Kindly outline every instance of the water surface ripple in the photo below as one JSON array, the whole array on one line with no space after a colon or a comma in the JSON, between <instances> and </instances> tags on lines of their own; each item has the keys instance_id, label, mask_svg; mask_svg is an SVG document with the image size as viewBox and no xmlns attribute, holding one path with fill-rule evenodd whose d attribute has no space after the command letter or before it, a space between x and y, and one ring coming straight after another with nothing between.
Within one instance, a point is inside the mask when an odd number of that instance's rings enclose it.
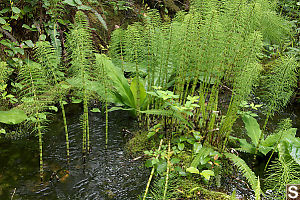
<instances>
[{"instance_id":1,"label":"water surface ripple","mask_svg":"<svg viewBox=\"0 0 300 200\"><path fill-rule=\"evenodd\" d=\"M90 137L91 151L84 164L81 150L82 144L82 132L80 122L80 115L83 113L79 106L73 105L67 108L69 128L70 152L70 158L69 176L67 173L68 168L66 163L65 142L65 138L63 124L60 113L55 116L56 119L49 124L48 129L44 136L44 146L45 182L43 186L39 185L39 168L37 138L33 138L14 142L0 146L1 153L0 156L1 161L0 166L0 200L10 199L15 187L14 200L19 199L63 199L106 200L110 199L121 200L136 200L145 188L147 179L150 171L143 166L143 162L133 161L126 154L124 147L125 141L122 133L122 129L132 129L134 122L125 112L114 112L109 115L109 142L107 146L105 144L105 118L99 113L90 113L89 117L90 123Z\"/></svg>"}]
</instances>

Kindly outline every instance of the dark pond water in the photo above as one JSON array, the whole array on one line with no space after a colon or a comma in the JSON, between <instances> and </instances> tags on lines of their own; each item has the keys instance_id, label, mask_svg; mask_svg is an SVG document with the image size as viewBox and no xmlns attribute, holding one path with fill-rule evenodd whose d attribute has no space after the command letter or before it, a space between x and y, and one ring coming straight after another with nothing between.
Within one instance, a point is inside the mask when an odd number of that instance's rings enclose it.
<instances>
[{"instance_id":1,"label":"dark pond water","mask_svg":"<svg viewBox=\"0 0 300 200\"><path fill-rule=\"evenodd\" d=\"M140 194L144 191L149 174L149 170L144 167L143 161L134 161L127 155L124 149L125 141L122 131L122 129L134 130L134 122L126 112L112 112L109 117L109 145L105 148L105 118L99 113L90 113L91 146L92 150L84 165L81 151L82 141L82 134L79 117L82 111L79 105L75 104L67 106L70 141L70 150L71 158L69 170L66 165L65 146L65 138L63 124L60 113L54 116L48 127L48 131L44 134L44 152L45 174L45 181L43 185L39 185L39 155L37 138L33 137L23 140L8 140L0 142L0 200L9 200L13 194L14 200L59 199L110 200L108 199L123 200L136 200ZM275 129L278 122L282 119L287 118L291 118L293 122L293 127L298 128L297 136L300 136L299 132L300 128L300 104L295 104L289 106L285 111L277 114L269 121L268 128L270 132ZM237 196L253 199L253 194L245 185L238 182L228 182L224 181L223 186L229 191L237 190ZM234 134L242 137L245 133L244 123L240 120L234 125ZM263 178L263 168L267 159L258 157L258 163L254 170ZM260 123L265 118L259 113L259 117L257 118ZM243 158L250 163L252 156ZM236 176L243 178L241 174ZM66 170L70 171L69 175ZM57 177L53 174L57 173Z\"/></svg>"},{"instance_id":2,"label":"dark pond water","mask_svg":"<svg viewBox=\"0 0 300 200\"><path fill-rule=\"evenodd\" d=\"M37 143L37 139L33 137L25 140L7 141L0 143L0 200L11 199L12 194L14 200L21 199L28 200L35 199L81 199L106 200L110 199L123 200L136 200L145 188L149 173L148 169L144 169L143 162L134 161L127 156L124 148L125 140L121 129L132 129L134 123L125 112L114 112L110 114L109 125L109 142L107 148L105 146L105 118L99 113L90 113L90 138L92 150L84 165L81 151L82 141L82 134L79 117L82 111L78 105L71 105L67 107L69 128L70 146L70 153L71 161L68 175L67 170L65 151L65 139L63 125L60 114L54 117L55 121L50 122L48 129L44 136L45 184L39 185L39 155Z\"/></svg>"}]
</instances>

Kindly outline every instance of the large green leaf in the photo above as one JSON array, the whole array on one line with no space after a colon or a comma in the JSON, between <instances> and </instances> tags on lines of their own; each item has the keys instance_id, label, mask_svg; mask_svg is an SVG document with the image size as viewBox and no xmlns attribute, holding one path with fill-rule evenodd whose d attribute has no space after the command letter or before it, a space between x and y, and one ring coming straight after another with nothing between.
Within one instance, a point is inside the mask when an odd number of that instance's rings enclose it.
<instances>
[{"instance_id":1,"label":"large green leaf","mask_svg":"<svg viewBox=\"0 0 300 200\"><path fill-rule=\"evenodd\" d=\"M298 138L294 138L298 140L298 141L293 143L289 145L289 152L292 158L300 165L300 139Z\"/></svg>"},{"instance_id":2,"label":"large green leaf","mask_svg":"<svg viewBox=\"0 0 300 200\"><path fill-rule=\"evenodd\" d=\"M213 153L213 149L206 147L202 147L199 151L199 153L197 153L191 164L191 167L197 168L199 164L203 165L207 163L210 159L209 155L212 151Z\"/></svg>"},{"instance_id":3,"label":"large green leaf","mask_svg":"<svg viewBox=\"0 0 300 200\"><path fill-rule=\"evenodd\" d=\"M135 103L135 105L137 105L138 95L139 92L139 103L140 107L143 107L144 103L146 99L146 95L147 96L143 81L142 81L136 77L134 77L131 83L130 88L132 93L134 97Z\"/></svg>"},{"instance_id":4,"label":"large green leaf","mask_svg":"<svg viewBox=\"0 0 300 200\"><path fill-rule=\"evenodd\" d=\"M273 150L273 147L268 147L261 145L260 144L258 151L265 155L270 151Z\"/></svg>"},{"instance_id":5,"label":"large green leaf","mask_svg":"<svg viewBox=\"0 0 300 200\"><path fill-rule=\"evenodd\" d=\"M132 108L136 108L134 97L131 90L127 80L124 76L121 70L115 66L112 62L106 55L102 54L95 54L96 58L96 63L100 65L102 64L104 68L107 75L112 83L113 86L115 90L114 91L115 96L114 101L116 101L111 103L121 103L125 104L125 106Z\"/></svg>"},{"instance_id":6,"label":"large green leaf","mask_svg":"<svg viewBox=\"0 0 300 200\"><path fill-rule=\"evenodd\" d=\"M71 6L77 6L77 4L72 0L65 0L61 3L67 4Z\"/></svg>"},{"instance_id":7,"label":"large green leaf","mask_svg":"<svg viewBox=\"0 0 300 200\"><path fill-rule=\"evenodd\" d=\"M239 150L249 153L254 154L255 152L255 146L253 144L249 144L246 140L247 139L236 139L240 142L240 146L241 148L237 150Z\"/></svg>"},{"instance_id":8,"label":"large green leaf","mask_svg":"<svg viewBox=\"0 0 300 200\"><path fill-rule=\"evenodd\" d=\"M203 176L204 176L205 179L209 180L211 176L214 176L215 175L213 171L211 170L204 170L199 174Z\"/></svg>"},{"instance_id":9,"label":"large green leaf","mask_svg":"<svg viewBox=\"0 0 300 200\"><path fill-rule=\"evenodd\" d=\"M300 165L300 138L292 136L293 135L288 135L290 136L287 136L283 139L285 140L287 145L285 145L290 156Z\"/></svg>"},{"instance_id":10,"label":"large green leaf","mask_svg":"<svg viewBox=\"0 0 300 200\"><path fill-rule=\"evenodd\" d=\"M0 19L0 24L6 24L5 18L4 20L1 16Z\"/></svg>"},{"instance_id":11,"label":"large green leaf","mask_svg":"<svg viewBox=\"0 0 300 200\"><path fill-rule=\"evenodd\" d=\"M186 169L187 172L192 173L199 174L199 170L197 168L193 167L190 167Z\"/></svg>"},{"instance_id":12,"label":"large green leaf","mask_svg":"<svg viewBox=\"0 0 300 200\"><path fill-rule=\"evenodd\" d=\"M91 9L91 10L95 15L98 19L99 21L106 30L108 30L107 25L105 21L101 15L95 10L92 8Z\"/></svg>"},{"instance_id":13,"label":"large green leaf","mask_svg":"<svg viewBox=\"0 0 300 200\"><path fill-rule=\"evenodd\" d=\"M18 124L22 122L27 119L27 116L24 111L15 109L14 110L6 111L0 111L0 122L2 123L14 125L12 124Z\"/></svg>"},{"instance_id":14,"label":"large green leaf","mask_svg":"<svg viewBox=\"0 0 300 200\"><path fill-rule=\"evenodd\" d=\"M253 145L257 146L259 140L260 134L261 136L261 131L256 119L248 115L244 115L242 118L244 123L245 123L245 127L247 131L247 135L251 138L252 144L255 144Z\"/></svg>"}]
</instances>

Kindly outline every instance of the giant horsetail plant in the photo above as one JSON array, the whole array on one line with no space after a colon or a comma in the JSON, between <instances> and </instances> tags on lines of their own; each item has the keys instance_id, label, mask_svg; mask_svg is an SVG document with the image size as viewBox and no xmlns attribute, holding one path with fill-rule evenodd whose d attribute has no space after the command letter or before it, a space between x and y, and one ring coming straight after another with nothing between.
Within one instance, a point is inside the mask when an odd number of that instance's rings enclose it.
<instances>
[{"instance_id":1,"label":"giant horsetail plant","mask_svg":"<svg viewBox=\"0 0 300 200\"><path fill-rule=\"evenodd\" d=\"M69 140L67 122L65 110L64 105L62 89L61 81L62 81L64 77L63 78L62 68L60 64L61 57L60 56L59 49L55 48L47 41L40 41L36 43L35 48L35 56L43 68L45 72L45 77L49 84L54 86L58 91L60 91L58 94L59 102L62 112L66 141L67 162L69 163L70 156L69 149Z\"/></svg>"},{"instance_id":2,"label":"giant horsetail plant","mask_svg":"<svg viewBox=\"0 0 300 200\"><path fill-rule=\"evenodd\" d=\"M48 82L44 75L45 75L44 69L37 63L28 61L26 65L21 66L19 74L19 78L20 82L24 87L20 94L23 98L22 99L23 104L27 106L32 108L32 113L27 113L32 116L29 119L33 122L35 127L33 131L36 131L38 136L40 161L40 178L43 183L44 170L43 165L43 132L45 128L43 125L46 120L46 114L45 110L47 110L50 103L53 103L48 100L47 95L48 97L47 91L49 91L49 87Z\"/></svg>"},{"instance_id":3,"label":"giant horsetail plant","mask_svg":"<svg viewBox=\"0 0 300 200\"><path fill-rule=\"evenodd\" d=\"M153 86L160 87L165 90L174 90L176 95L180 96L177 102L184 104L188 95L199 95L198 103L199 107L195 109L195 128L200 130L205 139L220 145L224 150L234 123L238 117L237 112L242 101L248 99L259 77L262 66L258 57L263 49L263 41L278 44L290 34L291 27L283 18L276 14L274 4L266 0L256 0L252 1L242 0L193 0L189 13L179 12L171 22L162 22L157 11L152 10L145 15L143 23L136 23L125 29L118 29L113 36L111 43L111 53L114 63L119 63L121 58L124 71L132 71L139 75L142 71L146 71L147 92L154 91ZM231 98L229 105L219 105L219 94L220 88L230 88ZM148 109L161 109L162 104L160 99L151 99ZM218 126L217 113L220 108L224 110L226 114ZM136 66L136 71L132 70L132 66Z\"/></svg>"},{"instance_id":4,"label":"giant horsetail plant","mask_svg":"<svg viewBox=\"0 0 300 200\"><path fill-rule=\"evenodd\" d=\"M257 154L259 147L264 136L265 129L268 122L269 118L273 116L275 112L285 107L293 94L293 88L297 87L297 72L299 65L294 57L289 57L285 56L280 58L281 59L275 61L274 65L271 70L268 74L262 78L263 92L262 96L266 103L267 110L266 117L259 139L258 143L256 147L255 154Z\"/></svg>"},{"instance_id":5,"label":"giant horsetail plant","mask_svg":"<svg viewBox=\"0 0 300 200\"><path fill-rule=\"evenodd\" d=\"M105 123L106 121L105 129L105 133L106 137L105 142L107 146L108 142L108 111L109 93L108 91L109 87L108 83L109 85L108 79L109 79L105 65L106 66L110 64L108 59L105 55L95 54L96 61L95 63L95 67L96 77L98 80L98 88L96 92L97 92L99 96L103 98L105 103ZM104 93L103 95L103 91L104 89Z\"/></svg>"},{"instance_id":6,"label":"giant horsetail plant","mask_svg":"<svg viewBox=\"0 0 300 200\"><path fill-rule=\"evenodd\" d=\"M88 108L88 101L89 97L88 90L88 83L91 78L90 72L92 64L94 63L93 50L91 36L87 18L83 12L77 11L75 18L75 22L72 26L70 33L67 34L67 50L71 65L69 69L70 73L72 77L71 85L78 88L80 91L80 95L83 102L83 106L84 112L82 116L83 142L82 149L84 154L90 150L89 131Z\"/></svg>"}]
</instances>

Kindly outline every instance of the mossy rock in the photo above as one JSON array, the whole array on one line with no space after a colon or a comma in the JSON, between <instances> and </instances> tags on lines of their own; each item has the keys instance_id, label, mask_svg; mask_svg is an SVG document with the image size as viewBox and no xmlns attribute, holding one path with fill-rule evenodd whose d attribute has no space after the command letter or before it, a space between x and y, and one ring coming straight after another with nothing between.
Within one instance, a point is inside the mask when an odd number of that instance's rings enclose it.
<instances>
[{"instance_id":1,"label":"mossy rock","mask_svg":"<svg viewBox=\"0 0 300 200\"><path fill-rule=\"evenodd\" d=\"M184 177L182 177L178 179L177 185L179 186L177 189L177 191L181 193L182 196L184 196L184 198L192 200L192 199L196 199L215 200L230 200L231 198L230 196L222 192L214 191L207 189L202 185L198 183L200 181L196 179L198 178Z\"/></svg>"},{"instance_id":2,"label":"mossy rock","mask_svg":"<svg viewBox=\"0 0 300 200\"><path fill-rule=\"evenodd\" d=\"M148 132L147 131L143 131L141 132L139 131L134 134L134 137L129 140L126 145L126 148L131 155L132 157L142 156L144 151L147 150L151 149L156 146L155 140L153 139L149 139L147 136Z\"/></svg>"}]
</instances>

